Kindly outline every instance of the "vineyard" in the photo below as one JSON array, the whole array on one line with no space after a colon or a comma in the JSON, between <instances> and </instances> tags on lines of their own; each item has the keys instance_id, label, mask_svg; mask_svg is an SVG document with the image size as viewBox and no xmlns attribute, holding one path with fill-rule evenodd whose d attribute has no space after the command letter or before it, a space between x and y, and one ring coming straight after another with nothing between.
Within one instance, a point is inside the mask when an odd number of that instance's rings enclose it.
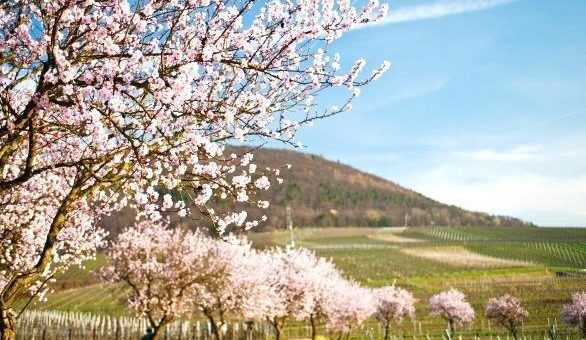
<instances>
[{"instance_id":1,"label":"vineyard","mask_svg":"<svg viewBox=\"0 0 586 340\"><path fill-rule=\"evenodd\" d=\"M128 339L277 340L586 339L586 228L570 227L584 224L583 125L583 30L585 1L543 1L549 8L537 11L527 1L495 0L382 1L378 0L304 0L40 1L0 0L0 340L117 340ZM324 128L322 121L354 110L360 115ZM422 194L386 179L390 176L421 189ZM320 122L314 138L302 131ZM292 150L325 151L324 157ZM383 78L391 66L394 62L393 78ZM467 15L470 19L454 20L443 17ZM559 228L541 228L537 225L567 225Z\"/></svg>"},{"instance_id":2,"label":"vineyard","mask_svg":"<svg viewBox=\"0 0 586 340\"><path fill-rule=\"evenodd\" d=\"M428 316L427 301L431 295L445 289L457 288L466 293L478 316L473 324L460 330L459 334L465 338L476 336L481 338L506 337L504 330L492 325L483 315L484 304L491 297L508 293L521 297L529 312L529 319L523 325L523 333L527 338L543 339L548 325L556 325L558 334L568 339L577 338L578 334L558 321L561 306L569 301L571 294L586 288L586 230L577 228L519 228L511 229L445 228L429 228L385 229L364 228L298 229L294 234L296 245L315 250L317 255L332 259L343 273L370 287L377 287L394 283L411 291L417 299L415 320L404 322L393 329L394 337L439 338L447 326L442 320ZM139 333L145 326L137 319L128 327L129 314L122 303L127 291L124 286L116 284L101 285L92 273L108 261L103 255L83 269L75 269L64 274L60 284L47 302L35 304L33 313L60 311L85 314L67 314L79 319L84 315L102 320L108 315L124 321L110 321L109 326L90 327L71 322L60 328L88 334L89 329L100 329L95 338L112 339ZM181 332L183 338L205 338L207 326L203 319L193 319L170 327L167 332ZM282 231L249 234L255 248L264 248L289 243L289 234ZM381 325L372 321L352 333L352 339L379 338ZM240 320L233 320L229 328L235 338L245 338L250 335ZM290 337L307 337L306 325L290 323L285 330ZM255 326L255 338L271 337L270 326L259 324ZM39 324L47 325L51 323L33 321L42 319L37 316L22 325L30 335L31 329L39 330ZM323 328L319 334L328 335ZM177 334L168 338L179 338Z\"/></svg>"},{"instance_id":3,"label":"vineyard","mask_svg":"<svg viewBox=\"0 0 586 340\"><path fill-rule=\"evenodd\" d=\"M143 318L123 316L111 316L89 313L50 311L32 311L23 313L23 318L19 325L19 333L21 339L68 340L78 339L107 340L128 340L140 338L148 326L148 321ZM213 339L210 323L197 320L182 320L169 324L162 336L164 340L177 339ZM272 326L266 322L250 323L234 321L229 323L225 329L225 338L232 339L271 339L274 335ZM434 330L425 329L421 322L413 321L397 330L391 337L393 340L404 339L441 339L441 333ZM492 339L507 338L504 334L488 322L479 328L468 328L461 331L458 338L474 337L476 339ZM351 334L347 339L378 339L382 337L382 325L371 322L362 326ZM309 337L309 327L298 324L291 324L285 331L285 338L301 339ZM523 329L524 339L533 339L538 340L547 338L547 329ZM550 327L554 327L560 339L578 339L573 333L566 330L559 330L554 320Z\"/></svg>"}]
</instances>

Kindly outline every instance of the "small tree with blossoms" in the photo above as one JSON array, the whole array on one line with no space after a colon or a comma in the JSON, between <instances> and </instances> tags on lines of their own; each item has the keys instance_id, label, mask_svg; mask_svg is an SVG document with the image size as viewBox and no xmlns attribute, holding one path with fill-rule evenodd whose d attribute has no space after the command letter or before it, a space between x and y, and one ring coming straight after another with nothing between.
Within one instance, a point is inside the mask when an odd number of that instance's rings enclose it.
<instances>
[{"instance_id":1,"label":"small tree with blossoms","mask_svg":"<svg viewBox=\"0 0 586 340\"><path fill-rule=\"evenodd\" d=\"M578 329L581 334L581 339L586 339L586 292L577 292L572 295L572 299L571 303L564 305L562 309L560 317L562 321L569 325Z\"/></svg>"},{"instance_id":2,"label":"small tree with blossoms","mask_svg":"<svg viewBox=\"0 0 586 340\"><path fill-rule=\"evenodd\" d=\"M103 270L101 274L106 281L115 282L123 282L129 286L130 290L127 305L139 315L147 317L154 332L154 339L158 338L159 333L166 325L179 317L190 314L193 310L190 299L195 288L199 285L206 284L210 279L211 274L218 271L209 265L213 261L215 241L197 232L193 232L181 229L170 229L163 222L142 221L136 226L125 230L112 242L109 254L110 265Z\"/></svg>"},{"instance_id":3,"label":"small tree with blossoms","mask_svg":"<svg viewBox=\"0 0 586 340\"><path fill-rule=\"evenodd\" d=\"M415 315L415 304L416 300L411 293L406 290L393 285L375 289L373 293L376 307L375 318L384 325L384 339L388 340L390 335L390 326L391 320L400 323L406 317L413 318Z\"/></svg>"},{"instance_id":4,"label":"small tree with blossoms","mask_svg":"<svg viewBox=\"0 0 586 340\"><path fill-rule=\"evenodd\" d=\"M282 291L277 289L279 286L276 279L275 272L282 264L281 257L276 255L274 250L266 250L252 253L251 263L253 268L245 273L246 275L240 277L246 292L244 298L241 302L242 309L241 314L248 322L252 323L258 321L269 321L273 318L283 316L286 314Z\"/></svg>"},{"instance_id":5,"label":"small tree with blossoms","mask_svg":"<svg viewBox=\"0 0 586 340\"><path fill-rule=\"evenodd\" d=\"M474 310L466 298L465 294L456 289L450 289L450 290L439 293L431 297L429 300L430 315L438 316L448 321L450 336L452 336L455 332L455 327L470 323L474 320L475 316Z\"/></svg>"},{"instance_id":6,"label":"small tree with blossoms","mask_svg":"<svg viewBox=\"0 0 586 340\"><path fill-rule=\"evenodd\" d=\"M368 289L362 287L353 281L343 280L338 280L332 288L327 297L328 302L325 309L326 317L326 328L340 339L345 335L348 336L352 330L361 325L376 312L376 307L372 292Z\"/></svg>"},{"instance_id":7,"label":"small tree with blossoms","mask_svg":"<svg viewBox=\"0 0 586 340\"><path fill-rule=\"evenodd\" d=\"M259 313L262 317L272 324L275 330L276 340L281 339L282 329L286 322L291 318L301 320L308 319L314 309L315 303L315 290L311 289L311 280L318 280L322 277L316 277L312 271L312 267L317 261L314 254L308 250L304 249L286 249L276 248L268 251L270 268L267 272L263 273L264 277L259 277L259 285L270 287L272 300Z\"/></svg>"},{"instance_id":8,"label":"small tree with blossoms","mask_svg":"<svg viewBox=\"0 0 586 340\"><path fill-rule=\"evenodd\" d=\"M327 317L327 309L330 302L330 292L335 291L337 285L344 280L340 272L336 269L334 264L324 258L316 257L315 254L307 251L302 251L304 256L301 256L296 259L296 263L304 268L303 273L297 277L303 281L298 283L304 290L306 298L304 307L301 313L297 313L296 318L307 321L310 325L311 338L316 340L317 334L317 328L320 323L325 321Z\"/></svg>"},{"instance_id":9,"label":"small tree with blossoms","mask_svg":"<svg viewBox=\"0 0 586 340\"><path fill-rule=\"evenodd\" d=\"M225 146L229 141L272 140L295 143L294 134L302 125L349 109L360 88L377 77L389 66L385 64L368 76L360 76L366 62L362 59L341 71L341 57L327 53L331 43L352 28L384 16L387 8L372 0L362 9L352 7L349 0L325 1L273 1L256 3L252 0L101 1L89 0L61 0L47 1L9 0L0 2L0 229L4 249L14 250L0 269L0 333L3 340L16 337L12 308L16 300L28 291L34 294L57 269L91 256L101 241L93 223L103 216L128 205L156 219L162 211L185 216L197 210L209 217L221 235L234 228L252 227L259 222L247 220L244 210L216 211L208 207L211 200L230 200L267 207L266 202L254 202L252 193L267 188L275 172L259 173L251 169L252 153L224 155ZM348 96L336 107L317 111L314 100L323 90L338 86L348 89ZM173 189L177 195L159 195Z\"/></svg>"},{"instance_id":10,"label":"small tree with blossoms","mask_svg":"<svg viewBox=\"0 0 586 340\"><path fill-rule=\"evenodd\" d=\"M331 261L318 257L312 252L306 249L284 249L276 248L261 252L252 253L253 267L246 275L242 275L243 286L247 287L241 304L244 317L248 319L269 321L274 327L277 339L281 337L282 328L289 319L303 320L309 322L312 340L317 337L317 326L322 322L327 321L332 301L340 301L341 286L346 289L347 283Z\"/></svg>"},{"instance_id":11,"label":"small tree with blossoms","mask_svg":"<svg viewBox=\"0 0 586 340\"><path fill-rule=\"evenodd\" d=\"M198 264L206 278L197 283L193 288L189 298L197 311L205 315L212 326L212 332L217 340L223 339L226 324L226 315L229 314L241 316L250 305L251 299L262 298L256 294L258 290L255 286L258 266L261 266L257 253L250 248L250 244L237 240L228 241L207 239L211 244L208 261Z\"/></svg>"},{"instance_id":12,"label":"small tree with blossoms","mask_svg":"<svg viewBox=\"0 0 586 340\"><path fill-rule=\"evenodd\" d=\"M497 298L492 298L487 302L485 311L487 318L494 320L510 332L514 339L518 339L519 333L519 328L529 315L527 310L524 307L521 300L508 294L502 296Z\"/></svg>"}]
</instances>

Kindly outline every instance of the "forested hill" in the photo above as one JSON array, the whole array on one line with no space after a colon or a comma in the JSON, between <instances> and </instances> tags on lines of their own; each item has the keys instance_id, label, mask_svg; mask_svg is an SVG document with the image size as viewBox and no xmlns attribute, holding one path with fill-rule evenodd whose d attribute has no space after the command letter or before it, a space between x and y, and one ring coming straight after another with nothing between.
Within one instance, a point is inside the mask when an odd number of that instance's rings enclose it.
<instances>
[{"instance_id":1,"label":"forested hill","mask_svg":"<svg viewBox=\"0 0 586 340\"><path fill-rule=\"evenodd\" d=\"M435 201L416 192L402 187L390 181L361 171L338 162L329 161L319 156L287 150L269 149L262 149L255 152L254 162L260 166L281 167L287 163L292 165L291 170L283 170L282 175L284 182L280 185L273 185L270 190L262 195L271 202L268 227L284 227L284 220L287 203L291 206L295 226L402 226L406 224L410 226L448 225L457 226L463 225L472 226L512 226L526 224L519 219L501 216L493 216L483 213L469 211Z\"/></svg>"},{"instance_id":2,"label":"forested hill","mask_svg":"<svg viewBox=\"0 0 586 340\"><path fill-rule=\"evenodd\" d=\"M519 219L468 211L455 206L443 204L382 178L361 171L346 165L327 160L320 156L287 150L271 149L254 150L254 162L260 168L269 167L282 169L281 176L284 180L282 184L273 183L268 191L262 191L256 198L271 202L270 209L262 210L255 207L248 208L249 216L259 218L263 215L268 216L268 221L263 224L262 230L269 228L285 228L286 205L291 206L293 223L296 227L377 226L514 226L526 224ZM133 223L134 213L128 209L105 218L101 223L114 235L122 228ZM193 209L191 215L181 220L171 219L175 222L205 226L209 221ZM223 211L231 209L225 202L216 207ZM231 148L228 152L244 153L245 149ZM286 164L291 164L292 168L287 170ZM240 210L245 207L239 205L236 209Z\"/></svg>"}]
</instances>

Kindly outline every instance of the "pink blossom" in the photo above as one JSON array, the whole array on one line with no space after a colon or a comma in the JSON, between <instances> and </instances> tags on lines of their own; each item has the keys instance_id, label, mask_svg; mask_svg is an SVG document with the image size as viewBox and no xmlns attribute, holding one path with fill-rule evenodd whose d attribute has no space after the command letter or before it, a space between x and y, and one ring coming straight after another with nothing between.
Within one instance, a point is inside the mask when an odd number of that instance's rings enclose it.
<instances>
[{"instance_id":1,"label":"pink blossom","mask_svg":"<svg viewBox=\"0 0 586 340\"><path fill-rule=\"evenodd\" d=\"M267 176L261 176L254 182L255 186L259 189L266 190L268 190L270 186L270 182Z\"/></svg>"},{"instance_id":2,"label":"pink blossom","mask_svg":"<svg viewBox=\"0 0 586 340\"><path fill-rule=\"evenodd\" d=\"M242 315L254 305L257 299L261 299L258 288L254 286L257 282L255 278L257 274L256 269L259 265L257 253L251 249L249 244L237 239L227 241L208 238L207 241L210 246L208 260L199 264L194 273L198 275L205 275L205 279L195 284L191 290L189 298L193 307L207 318L210 322L217 339L223 339L222 331L226 325L227 315Z\"/></svg>"},{"instance_id":3,"label":"pink blossom","mask_svg":"<svg viewBox=\"0 0 586 340\"><path fill-rule=\"evenodd\" d=\"M450 289L450 290L439 293L431 297L429 301L430 314L444 318L449 324L450 331L453 335L456 326L460 326L471 322L475 319L475 314L474 310L462 292L456 289Z\"/></svg>"},{"instance_id":4,"label":"pink blossom","mask_svg":"<svg viewBox=\"0 0 586 340\"><path fill-rule=\"evenodd\" d=\"M55 275L74 265L80 265L86 260L94 258L96 249L104 244L106 232L96 227L95 209L108 212L107 207L101 206L100 201L109 199L110 195L95 195L85 198L73 199L69 181L73 180L74 171L56 170L35 176L22 185L9 189L0 198L0 264L0 278L9 278L24 274L32 270L43 261L49 261L51 265L46 267L36 281L35 285L29 288L29 293L43 299L48 288L47 284ZM48 258L42 253L46 242L43 236L49 231L54 216L59 213L60 203L65 198L70 206L70 210L66 216L66 221L55 241L53 254ZM0 279L0 292L4 291L11 281Z\"/></svg>"},{"instance_id":5,"label":"pink blossom","mask_svg":"<svg viewBox=\"0 0 586 340\"><path fill-rule=\"evenodd\" d=\"M516 340L518 337L518 328L527 318L529 314L522 304L521 300L508 294L502 296L497 298L492 298L487 302L486 309L486 314L487 318L494 320L507 329Z\"/></svg>"},{"instance_id":6,"label":"pink blossom","mask_svg":"<svg viewBox=\"0 0 586 340\"><path fill-rule=\"evenodd\" d=\"M352 281L338 280L331 286L327 292L324 292L327 303L325 304L326 328L331 331L340 335L347 334L364 322L376 312L376 304L372 292L368 289L364 288Z\"/></svg>"},{"instance_id":7,"label":"pink blossom","mask_svg":"<svg viewBox=\"0 0 586 340\"><path fill-rule=\"evenodd\" d=\"M334 327L341 327L350 328L363 321L363 314L360 314L361 309L346 308L342 303L347 281L343 279L332 263L322 258L316 257L314 253L304 249L291 249L285 250L277 248L258 255L260 256L254 276L257 283L253 284L256 299L252 299L254 308L248 307L245 314L248 318L269 320L273 325L279 338L283 326L289 319L304 320L310 323L313 337L316 335L316 326L322 322L330 323ZM341 284L343 288L337 289ZM338 301L340 305L333 304Z\"/></svg>"},{"instance_id":8,"label":"pink blossom","mask_svg":"<svg viewBox=\"0 0 586 340\"><path fill-rule=\"evenodd\" d=\"M111 245L109 256L111 265L102 271L102 276L106 281L113 282L123 281L131 288L128 296L127 305L138 314L147 317L156 333L168 323L192 311L190 300L191 295L199 284L206 281L209 274L214 269L207 266L217 253L213 249L215 245L214 241L197 232L192 232L185 230L168 228L165 221L161 220L157 222L143 220L134 227L129 228L119 235Z\"/></svg>"},{"instance_id":9,"label":"pink blossom","mask_svg":"<svg viewBox=\"0 0 586 340\"><path fill-rule=\"evenodd\" d=\"M413 318L415 315L415 304L416 300L411 293L403 289L393 285L376 289L373 291L376 307L376 311L374 315L385 326L385 339L388 339L390 326L391 321L401 322L406 317Z\"/></svg>"},{"instance_id":10,"label":"pink blossom","mask_svg":"<svg viewBox=\"0 0 586 340\"><path fill-rule=\"evenodd\" d=\"M94 227L100 217L128 205L137 211L137 219L162 219L162 211L183 217L202 210L223 235L257 225L260 221L234 218L233 211L213 211L208 202L221 197L233 200L241 209L256 209L255 191L267 189L272 181L283 182L272 168L261 173L249 165L253 153L245 151L232 158L225 154L227 143L237 140L256 142L255 136L297 145L296 134L301 127L330 114L313 111L305 99L340 85L347 91L341 108L347 109L358 88L369 83L381 73L363 74L364 61L359 61L347 72L340 71L328 57L328 46L344 33L361 24L377 20L386 10L386 6L370 3L360 10L347 4L337 6L328 1L269 1L250 7L247 2L236 2L228 6L221 2L184 0L151 2L110 1L106 2L56 0L35 2L8 1L0 4L0 53L3 57L0 74L0 179L0 232L8 263L3 277L15 277L0 284L0 294L5 297L3 308L11 309L17 296L33 288L29 282L43 281L57 268L92 256L104 233ZM181 207L160 192L172 191L191 199ZM16 216L27 216L32 222L21 228L25 220ZM175 18L171 30L169 18Z\"/></svg>"},{"instance_id":11,"label":"pink blossom","mask_svg":"<svg viewBox=\"0 0 586 340\"><path fill-rule=\"evenodd\" d=\"M571 326L578 328L580 330L582 338L586 338L586 292L577 292L572 295L572 299L571 303L564 305L561 314L561 319L566 323Z\"/></svg>"}]
</instances>

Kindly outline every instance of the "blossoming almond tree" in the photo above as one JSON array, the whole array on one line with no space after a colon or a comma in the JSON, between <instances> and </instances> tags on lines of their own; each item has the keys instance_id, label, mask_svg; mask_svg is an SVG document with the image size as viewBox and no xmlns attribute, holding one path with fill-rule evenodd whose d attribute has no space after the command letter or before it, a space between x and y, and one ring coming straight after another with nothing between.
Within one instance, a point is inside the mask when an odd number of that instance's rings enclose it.
<instances>
[{"instance_id":1,"label":"blossoming almond tree","mask_svg":"<svg viewBox=\"0 0 586 340\"><path fill-rule=\"evenodd\" d=\"M258 251L253 253L251 264L253 265L254 269L241 276L240 280L246 288L246 293L242 303L242 317L250 322L263 321L286 314L285 305L283 302L283 297L282 293L278 288L279 280L275 280L275 272L282 265L281 256L275 256L275 250L266 250L264 251Z\"/></svg>"},{"instance_id":2,"label":"blossoming almond tree","mask_svg":"<svg viewBox=\"0 0 586 340\"><path fill-rule=\"evenodd\" d=\"M327 318L327 306L332 299L332 292L336 291L335 287L345 280L332 262L317 256L309 250L300 248L286 250L274 249L269 252L275 259L271 262L272 270L264 275L266 279L260 278L262 286L262 280L277 292L273 295L279 298L268 308L272 309L275 305L282 306L280 315L275 314L273 309L269 314L269 318L275 327L281 327L288 318L309 322L312 340L317 337L317 326Z\"/></svg>"},{"instance_id":3,"label":"blossoming almond tree","mask_svg":"<svg viewBox=\"0 0 586 340\"><path fill-rule=\"evenodd\" d=\"M384 338L385 340L389 339L390 333L389 335L391 321L400 322L406 317L413 318L415 315L415 304L416 300L411 293L406 290L393 285L376 289L373 292L376 307L376 311L374 315L376 319L383 323L385 332Z\"/></svg>"},{"instance_id":4,"label":"blossoming almond tree","mask_svg":"<svg viewBox=\"0 0 586 340\"><path fill-rule=\"evenodd\" d=\"M110 282L124 282L132 289L127 303L136 312L147 317L155 331L155 338L166 324L179 317L203 313L212 324L212 330L216 339L222 339L227 315L242 317L249 320L267 320L275 326L276 339L280 338L283 325L288 319L307 320L312 323L312 337L316 336L315 327L318 320L330 317L328 313L337 305L332 303L344 304L344 297L348 289L362 292L356 284L351 285L344 279L330 262L305 249L285 250L278 248L260 252L251 249L249 243L238 242L232 243L202 235L198 232L170 228L162 221L154 222L144 220L120 234L112 244L110 253L111 265L102 271L103 277ZM334 308L345 330L358 322L353 309L348 312ZM355 296L362 301L363 296Z\"/></svg>"},{"instance_id":5,"label":"blossoming almond tree","mask_svg":"<svg viewBox=\"0 0 586 340\"><path fill-rule=\"evenodd\" d=\"M320 257L312 256L308 264L305 277L305 290L311 300L304 320L309 321L311 336L312 340L317 339L317 327L322 323L327 321L328 304L334 299L332 292L337 292L335 287L345 280L332 262Z\"/></svg>"},{"instance_id":6,"label":"blossoming almond tree","mask_svg":"<svg viewBox=\"0 0 586 340\"><path fill-rule=\"evenodd\" d=\"M455 326L460 326L464 324L470 323L474 320L475 316L474 310L462 292L456 289L450 289L450 290L436 294L429 299L429 306L431 315L439 316L448 321L450 334L453 335L455 331Z\"/></svg>"},{"instance_id":7,"label":"blossoming almond tree","mask_svg":"<svg viewBox=\"0 0 586 340\"><path fill-rule=\"evenodd\" d=\"M258 289L255 285L258 273L257 269L262 266L257 253L250 248L250 244L235 240L234 243L208 238L206 242L210 243L208 260L191 269L205 273L205 279L197 283L190 292L189 298L198 313L203 313L212 326L212 332L217 340L223 339L224 332L226 325L226 315L242 316L254 297L259 299L266 298L259 294L255 294ZM194 273L195 276L201 273Z\"/></svg>"},{"instance_id":8,"label":"blossoming almond tree","mask_svg":"<svg viewBox=\"0 0 586 340\"><path fill-rule=\"evenodd\" d=\"M217 339L222 339L227 314L241 316L259 304L256 300L268 300L262 305L268 308L273 301L264 289L256 288L263 266L262 257L255 251L250 248L250 244L237 240L233 243L203 235L201 232L170 228L167 223L161 221L155 222L144 220L120 234L111 245L110 253L111 265L101 271L106 282L123 282L131 288L128 303L129 307L139 314L148 317L156 338L163 327L178 317L202 314L212 323L212 332Z\"/></svg>"},{"instance_id":9,"label":"blossoming almond tree","mask_svg":"<svg viewBox=\"0 0 586 340\"><path fill-rule=\"evenodd\" d=\"M364 323L367 319L373 315L376 310L375 302L371 290L362 287L355 282L347 280L339 280L332 288L328 297L328 301L326 305L326 328L340 339L345 335L348 336L351 331L356 327Z\"/></svg>"},{"instance_id":10,"label":"blossoming almond tree","mask_svg":"<svg viewBox=\"0 0 586 340\"><path fill-rule=\"evenodd\" d=\"M519 327L527 318L529 314L522 304L521 300L508 294L506 294L497 298L492 298L487 302L485 311L487 318L494 320L510 332L514 339L518 339Z\"/></svg>"},{"instance_id":11,"label":"blossoming almond tree","mask_svg":"<svg viewBox=\"0 0 586 340\"><path fill-rule=\"evenodd\" d=\"M564 305L561 314L561 319L570 326L575 327L580 331L582 340L586 338L586 292L577 292L572 295L572 299L571 303Z\"/></svg>"},{"instance_id":12,"label":"blossoming almond tree","mask_svg":"<svg viewBox=\"0 0 586 340\"><path fill-rule=\"evenodd\" d=\"M80 187L75 191L70 191L70 183L76 183L81 180L72 169L56 169L35 176L26 182L3 191L0 195L0 309L2 320L0 324L0 335L5 338L14 337L14 316L9 308L20 295L28 294L27 301L15 317L19 317L35 296L44 301L49 281L53 280L56 274L65 270L72 264L81 265L83 261L94 257L96 248L104 244L105 231L95 227L96 211L107 212L106 208L93 201L97 193L90 193L88 187ZM84 193L88 195L84 198L78 198ZM59 224L59 233L54 229Z\"/></svg>"},{"instance_id":13,"label":"blossoming almond tree","mask_svg":"<svg viewBox=\"0 0 586 340\"><path fill-rule=\"evenodd\" d=\"M271 269L265 273L263 277L259 277L260 284L268 286L273 292L271 295L273 300L261 314L265 319L273 325L276 336L276 340L280 339L283 327L289 318L304 320L309 317L314 307L313 290L305 289L311 279L316 279L311 270L311 266L316 262L315 256L309 251L305 249L286 249L276 248L269 251Z\"/></svg>"},{"instance_id":14,"label":"blossoming almond tree","mask_svg":"<svg viewBox=\"0 0 586 340\"><path fill-rule=\"evenodd\" d=\"M0 333L3 339L14 338L14 316L10 311L17 298L39 286L54 273L53 259L60 258L64 263L92 253L100 239L88 225L76 221L94 221L103 215L128 204L155 219L163 211L186 215L198 210L210 217L221 235L232 228L253 227L258 221L247 221L244 211L213 211L207 202L226 199L267 207L267 202L255 202L251 197L254 191L267 189L270 183L268 174L258 172L251 166L252 154L224 155L224 145L231 140L244 140L256 136L261 143L270 139L293 143L296 130L307 123L350 109L350 103L361 87L379 76L388 67L386 63L367 76L360 76L366 61L359 60L341 72L341 57L327 53L329 44L354 26L380 18L387 9L372 0L360 11L351 6L349 0L323 1L306 0L259 2L252 0L101 1L91 0L59 0L51 1L9 0L0 3L0 198L4 204L0 204L0 234L10 234L8 249L27 248L25 252L13 252L9 265L2 265L0 285ZM337 108L315 110L314 99L321 91L335 86L348 89L348 96ZM37 203L41 203L30 223L22 219L16 226L12 223ZM43 197L19 198L31 190L47 192ZM68 238L93 239L89 242L63 242ZM178 195L159 195L166 190L174 190Z\"/></svg>"},{"instance_id":15,"label":"blossoming almond tree","mask_svg":"<svg viewBox=\"0 0 586 340\"><path fill-rule=\"evenodd\" d=\"M154 332L155 339L165 326L177 318L191 313L193 309L190 301L191 295L197 285L204 284L210 279L212 273L217 273L220 269L212 267L215 241L199 233L180 229L169 229L164 222L141 221L137 226L128 229L121 233L111 245L109 254L110 265L102 270L102 275L106 281L115 282L123 282L131 288L127 302L128 306L140 315L147 317Z\"/></svg>"}]
</instances>

